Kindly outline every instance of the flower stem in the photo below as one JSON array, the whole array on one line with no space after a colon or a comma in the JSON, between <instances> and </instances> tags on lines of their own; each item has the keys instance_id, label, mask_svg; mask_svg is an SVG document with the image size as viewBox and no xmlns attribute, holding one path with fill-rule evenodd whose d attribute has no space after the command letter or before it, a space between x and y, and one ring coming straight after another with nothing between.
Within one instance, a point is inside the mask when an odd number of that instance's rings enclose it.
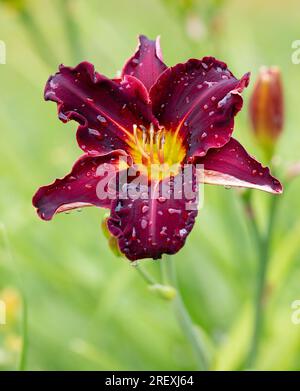
<instances>
[{"instance_id":1,"label":"flower stem","mask_svg":"<svg viewBox=\"0 0 300 391\"><path fill-rule=\"evenodd\" d=\"M134 266L138 272L147 284L152 285L156 284L156 281L139 265L137 264Z\"/></svg>"},{"instance_id":2,"label":"flower stem","mask_svg":"<svg viewBox=\"0 0 300 391\"><path fill-rule=\"evenodd\" d=\"M26 367L26 363L28 346L28 313L26 296L23 287L23 281L19 273L16 273L17 283L20 292L22 296L22 323L21 327L22 331L22 346L17 367L17 370L24 371ZM8 261L9 266L13 268L12 271L19 270L18 265L15 265L15 260L13 256L10 244L8 235L4 224L0 223L0 231L2 231L3 239L4 241L5 251L7 255Z\"/></svg>"},{"instance_id":3,"label":"flower stem","mask_svg":"<svg viewBox=\"0 0 300 391\"><path fill-rule=\"evenodd\" d=\"M164 259L160 263L161 265L163 278L165 279L164 283L167 283L173 286L177 291L176 297L174 298L173 303L176 315L179 323L187 339L190 343L193 349L198 362L199 370L208 370L207 355L205 352L205 348L200 338L197 334L196 330L194 326L191 318L186 308L178 288L177 282L176 271L172 257L173 256L168 255L164 255Z\"/></svg>"},{"instance_id":4,"label":"flower stem","mask_svg":"<svg viewBox=\"0 0 300 391\"><path fill-rule=\"evenodd\" d=\"M26 367L27 350L28 346L28 334L27 325L28 321L27 312L27 303L24 295L23 294L22 313L22 347L19 360L18 369L20 371L24 371Z\"/></svg>"},{"instance_id":5,"label":"flower stem","mask_svg":"<svg viewBox=\"0 0 300 391\"><path fill-rule=\"evenodd\" d=\"M266 285L266 281L268 266L270 255L270 247L271 243L275 217L278 203L278 197L274 196L270 199L269 212L269 216L266 233L265 234L261 234L258 229L255 217L253 213L249 220L251 229L256 243L258 255L258 275L255 299L255 308L253 329L253 333L251 342L249 355L246 364L248 368L252 368L254 365L259 351L261 335L263 331L264 323L264 297ZM250 199L248 207L252 208Z\"/></svg>"}]
</instances>

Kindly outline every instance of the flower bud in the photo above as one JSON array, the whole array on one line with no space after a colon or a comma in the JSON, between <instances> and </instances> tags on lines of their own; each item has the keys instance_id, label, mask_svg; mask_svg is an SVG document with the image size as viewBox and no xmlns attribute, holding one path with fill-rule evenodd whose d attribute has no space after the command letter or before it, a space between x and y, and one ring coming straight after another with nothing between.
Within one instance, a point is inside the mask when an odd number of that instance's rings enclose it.
<instances>
[{"instance_id":1,"label":"flower bud","mask_svg":"<svg viewBox=\"0 0 300 391\"><path fill-rule=\"evenodd\" d=\"M176 294L177 293L175 288L171 286L167 285L158 284L154 284L149 286L149 290L152 292L156 293L162 298L166 300L172 300L175 298Z\"/></svg>"},{"instance_id":2,"label":"flower bud","mask_svg":"<svg viewBox=\"0 0 300 391\"><path fill-rule=\"evenodd\" d=\"M283 90L280 70L276 67L262 67L255 85L250 101L249 111L250 113L250 118L256 139L265 153L269 161L273 154L275 145L278 138L282 131L284 119L284 105Z\"/></svg>"}]
</instances>

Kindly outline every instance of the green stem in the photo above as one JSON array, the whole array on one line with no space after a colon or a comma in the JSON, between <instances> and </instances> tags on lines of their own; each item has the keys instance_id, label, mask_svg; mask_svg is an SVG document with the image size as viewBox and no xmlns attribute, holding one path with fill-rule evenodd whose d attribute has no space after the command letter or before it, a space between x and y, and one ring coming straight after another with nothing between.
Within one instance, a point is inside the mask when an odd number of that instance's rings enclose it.
<instances>
[{"instance_id":1,"label":"green stem","mask_svg":"<svg viewBox=\"0 0 300 391\"><path fill-rule=\"evenodd\" d=\"M162 272L163 275L166 280L163 282L169 284L176 288L177 292L175 299L173 301L175 312L179 323L187 339L190 343L193 349L198 362L199 370L208 370L207 356L205 353L205 349L202 342L197 334L191 318L186 308L178 288L177 282L176 271L172 257L169 255L165 255L161 262Z\"/></svg>"},{"instance_id":2,"label":"green stem","mask_svg":"<svg viewBox=\"0 0 300 391\"><path fill-rule=\"evenodd\" d=\"M2 231L5 249L9 261L8 263L10 267L17 266L12 270L16 275L18 288L21 293L22 297L22 346L19 358L18 370L24 371L26 366L27 350L28 346L28 316L27 303L23 287L23 281L18 272L14 272L20 268L15 264L15 260L13 256L9 240L6 229L4 224L0 223L0 231Z\"/></svg>"},{"instance_id":3,"label":"green stem","mask_svg":"<svg viewBox=\"0 0 300 391\"><path fill-rule=\"evenodd\" d=\"M19 371L24 371L26 367L27 350L28 346L28 334L27 325L28 321L27 310L27 303L25 298L23 294L23 301L22 305L23 309L22 310L22 347L19 360L19 364L18 367Z\"/></svg>"},{"instance_id":4,"label":"green stem","mask_svg":"<svg viewBox=\"0 0 300 391\"><path fill-rule=\"evenodd\" d=\"M139 265L137 264L134 266L138 272L147 284L152 285L156 284L157 282Z\"/></svg>"},{"instance_id":5,"label":"green stem","mask_svg":"<svg viewBox=\"0 0 300 391\"><path fill-rule=\"evenodd\" d=\"M254 237L258 253L258 275L255 299L255 307L253 331L249 355L247 361L247 367L252 368L255 363L259 351L261 335L263 331L264 323L264 298L268 266L270 255L270 247L272 238L274 223L278 202L278 197L274 196L270 199L269 212L269 216L266 233L263 235L259 232L254 214L252 216L249 220L251 229ZM250 200L249 201L250 208L251 207Z\"/></svg>"}]
</instances>

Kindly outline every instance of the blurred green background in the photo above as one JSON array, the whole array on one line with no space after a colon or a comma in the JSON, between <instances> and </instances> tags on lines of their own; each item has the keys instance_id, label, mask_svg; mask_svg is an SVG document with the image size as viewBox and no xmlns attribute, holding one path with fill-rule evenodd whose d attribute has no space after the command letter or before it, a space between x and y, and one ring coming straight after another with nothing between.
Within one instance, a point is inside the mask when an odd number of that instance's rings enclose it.
<instances>
[{"instance_id":1,"label":"blurred green background","mask_svg":"<svg viewBox=\"0 0 300 391\"><path fill-rule=\"evenodd\" d=\"M1 1L0 6L0 39L6 43L7 63L0 66L0 297L7 305L7 325L0 325L0 369L18 369L24 334L26 342L26 370L185 370L197 368L195 357L175 318L171 304L152 293L128 261L112 256L100 228L104 211L92 208L56 216L52 222L43 222L37 216L31 204L32 195L39 186L65 175L81 152L75 142L76 123L62 124L57 118L55 105L43 101L43 89L48 76L55 72L59 63L73 65L82 60L90 60L99 72L112 77L136 48L136 36L142 32L152 38L160 34L165 63L172 65L190 58L213 55L226 62L234 74L239 77L247 71L252 71L252 82L245 94L245 106L236 121L235 136L246 145L251 153L261 158L259 148L252 139L248 123L247 105L256 75L261 65L277 65L282 69L286 102L286 125L277 150L278 176L282 180L290 163L299 160L300 140L299 134L300 66L291 63L292 42L300 38L299 19L300 1L248 0L207 1L151 0L69 1L71 8L67 15L64 0ZM194 322L206 333L212 356L211 369L238 370L249 348L253 312L252 305L257 273L257 256L249 234L238 193L233 189L206 186L204 208L200 211L196 225L182 251L175 256L180 288L185 302ZM266 322L256 369L279 370L300 370L300 326L291 322L291 303L300 297L300 180L295 180L281 198L272 246L265 305ZM265 227L266 205L271 195L255 191L255 206L261 230ZM153 261L143 261L145 268L156 276L159 272L159 264ZM22 297L27 297L27 319L23 318Z\"/></svg>"}]
</instances>

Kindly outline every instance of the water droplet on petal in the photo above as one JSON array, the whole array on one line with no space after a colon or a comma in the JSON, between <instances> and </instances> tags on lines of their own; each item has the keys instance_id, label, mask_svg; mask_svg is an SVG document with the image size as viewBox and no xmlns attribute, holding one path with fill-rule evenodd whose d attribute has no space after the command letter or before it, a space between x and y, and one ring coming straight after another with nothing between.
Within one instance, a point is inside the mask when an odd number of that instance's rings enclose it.
<instances>
[{"instance_id":1,"label":"water droplet on petal","mask_svg":"<svg viewBox=\"0 0 300 391\"><path fill-rule=\"evenodd\" d=\"M182 238L183 237L188 233L186 229L184 228L179 230L179 234Z\"/></svg>"},{"instance_id":2,"label":"water droplet on petal","mask_svg":"<svg viewBox=\"0 0 300 391\"><path fill-rule=\"evenodd\" d=\"M167 235L166 230L167 232L167 227L165 226L163 226L160 232L160 235L163 236Z\"/></svg>"},{"instance_id":3,"label":"water droplet on petal","mask_svg":"<svg viewBox=\"0 0 300 391\"><path fill-rule=\"evenodd\" d=\"M181 214L181 210L172 208L169 208L168 211L170 214Z\"/></svg>"},{"instance_id":4,"label":"water droplet on petal","mask_svg":"<svg viewBox=\"0 0 300 391\"><path fill-rule=\"evenodd\" d=\"M150 208L146 205L145 204L142 208L142 213L146 213L149 209Z\"/></svg>"},{"instance_id":5,"label":"water droplet on petal","mask_svg":"<svg viewBox=\"0 0 300 391\"><path fill-rule=\"evenodd\" d=\"M98 121L102 123L106 123L107 122L106 118L100 115L98 115L97 118Z\"/></svg>"},{"instance_id":6,"label":"water droplet on petal","mask_svg":"<svg viewBox=\"0 0 300 391\"><path fill-rule=\"evenodd\" d=\"M141 227L142 229L146 229L146 228L148 225L148 221L147 220L143 218L141 221Z\"/></svg>"},{"instance_id":7,"label":"water droplet on petal","mask_svg":"<svg viewBox=\"0 0 300 391\"><path fill-rule=\"evenodd\" d=\"M100 132L97 130L92 128L88 128L89 134L99 137L97 136L100 136Z\"/></svg>"},{"instance_id":8,"label":"water droplet on petal","mask_svg":"<svg viewBox=\"0 0 300 391\"><path fill-rule=\"evenodd\" d=\"M68 118L64 113L60 112L59 112L58 116L60 120L61 119L63 121L67 121L68 119Z\"/></svg>"}]
</instances>

